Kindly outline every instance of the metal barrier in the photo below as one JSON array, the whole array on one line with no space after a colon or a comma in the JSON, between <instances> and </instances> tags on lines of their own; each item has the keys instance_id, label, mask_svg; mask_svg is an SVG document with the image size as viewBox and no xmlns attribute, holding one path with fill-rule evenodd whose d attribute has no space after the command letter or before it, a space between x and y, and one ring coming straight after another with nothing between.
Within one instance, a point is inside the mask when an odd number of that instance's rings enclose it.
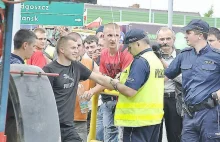
<instances>
[{"instance_id":1,"label":"metal barrier","mask_svg":"<svg viewBox=\"0 0 220 142\"><path fill-rule=\"evenodd\" d=\"M96 126L97 116L97 112L98 104L99 94L95 95L92 98L92 106L91 115L90 126L90 130L88 138L88 142L99 142L96 139ZM107 90L103 90L105 91L100 94L103 94L116 96L120 95L118 94L120 93L114 90L110 91L106 89Z\"/></svg>"}]
</instances>

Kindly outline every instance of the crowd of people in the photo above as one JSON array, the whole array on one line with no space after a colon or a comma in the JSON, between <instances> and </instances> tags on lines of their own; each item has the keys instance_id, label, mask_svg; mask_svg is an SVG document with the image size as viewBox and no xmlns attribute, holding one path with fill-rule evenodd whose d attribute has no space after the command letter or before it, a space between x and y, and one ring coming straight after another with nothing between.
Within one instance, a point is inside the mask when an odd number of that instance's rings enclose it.
<instances>
[{"instance_id":1,"label":"crowd of people","mask_svg":"<svg viewBox=\"0 0 220 142\"><path fill-rule=\"evenodd\" d=\"M81 107L81 99L89 101L94 94L100 94L99 104L97 113L96 140L107 142L162 142L163 128L163 123L165 124L167 137L168 142L220 142L220 117L219 113L220 85L220 32L217 28L209 27L208 23L199 19L194 19L186 26L182 28L185 33L185 38L189 46L181 51L175 48L174 44L175 40L175 32L171 29L167 27L163 27L159 28L156 34L157 50L153 48L146 32L142 29L131 29L122 36L120 26L114 23L110 23L98 28L95 35L90 35L83 40L80 34L76 32L64 32L56 42L55 53L51 59L44 51L46 50L47 36L45 30L41 28L36 28L33 32L28 30L21 29L14 35L14 50L11 54L10 64L26 64L38 66L48 73L59 73L58 77L48 76L56 101L60 124L62 142L86 142L89 134L91 107L88 112L82 112ZM115 96L102 94L104 89L117 90L120 96Z\"/></svg>"}]
</instances>

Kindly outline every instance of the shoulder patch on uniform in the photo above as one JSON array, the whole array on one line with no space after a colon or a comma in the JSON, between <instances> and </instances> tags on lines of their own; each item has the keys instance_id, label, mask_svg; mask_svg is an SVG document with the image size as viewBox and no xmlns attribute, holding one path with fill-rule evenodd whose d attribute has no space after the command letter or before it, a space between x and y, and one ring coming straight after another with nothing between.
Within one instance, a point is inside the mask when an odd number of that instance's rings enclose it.
<instances>
[{"instance_id":1,"label":"shoulder patch on uniform","mask_svg":"<svg viewBox=\"0 0 220 142\"><path fill-rule=\"evenodd\" d=\"M190 51L194 48L190 47L186 47L188 48L183 48L185 49L181 50L181 53L186 51Z\"/></svg>"},{"instance_id":2,"label":"shoulder patch on uniform","mask_svg":"<svg viewBox=\"0 0 220 142\"><path fill-rule=\"evenodd\" d=\"M212 51L213 51L220 54L220 49L214 48L211 47Z\"/></svg>"}]
</instances>

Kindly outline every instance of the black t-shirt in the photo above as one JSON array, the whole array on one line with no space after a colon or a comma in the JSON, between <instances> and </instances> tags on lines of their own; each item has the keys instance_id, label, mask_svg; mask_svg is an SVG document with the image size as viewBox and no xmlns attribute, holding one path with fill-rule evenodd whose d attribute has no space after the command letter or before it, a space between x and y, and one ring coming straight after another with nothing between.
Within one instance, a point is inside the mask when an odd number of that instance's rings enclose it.
<instances>
[{"instance_id":1,"label":"black t-shirt","mask_svg":"<svg viewBox=\"0 0 220 142\"><path fill-rule=\"evenodd\" d=\"M89 77L91 73L92 72L79 62L75 61L72 62L70 66L64 66L60 64L56 61L54 61L44 67L43 70L47 73L57 73L60 75L57 77L48 76L49 79L55 96L58 111L59 115L59 119L60 123L68 125L71 125L73 121L74 116L74 112L75 102L78 86L79 81L82 80L87 80Z\"/></svg>"}]
</instances>

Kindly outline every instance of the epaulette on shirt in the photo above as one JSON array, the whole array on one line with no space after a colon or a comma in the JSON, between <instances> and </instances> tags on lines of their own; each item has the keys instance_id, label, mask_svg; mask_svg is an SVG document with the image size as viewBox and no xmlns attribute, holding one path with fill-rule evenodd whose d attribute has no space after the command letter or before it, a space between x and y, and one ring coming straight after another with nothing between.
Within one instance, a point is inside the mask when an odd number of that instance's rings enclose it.
<instances>
[{"instance_id":1,"label":"epaulette on shirt","mask_svg":"<svg viewBox=\"0 0 220 142\"><path fill-rule=\"evenodd\" d=\"M220 49L215 48L211 48L212 50L213 51L220 54Z\"/></svg>"},{"instance_id":2,"label":"epaulette on shirt","mask_svg":"<svg viewBox=\"0 0 220 142\"><path fill-rule=\"evenodd\" d=\"M188 47L183 49L182 48L181 53L188 51L190 51L194 48L190 47Z\"/></svg>"}]
</instances>

